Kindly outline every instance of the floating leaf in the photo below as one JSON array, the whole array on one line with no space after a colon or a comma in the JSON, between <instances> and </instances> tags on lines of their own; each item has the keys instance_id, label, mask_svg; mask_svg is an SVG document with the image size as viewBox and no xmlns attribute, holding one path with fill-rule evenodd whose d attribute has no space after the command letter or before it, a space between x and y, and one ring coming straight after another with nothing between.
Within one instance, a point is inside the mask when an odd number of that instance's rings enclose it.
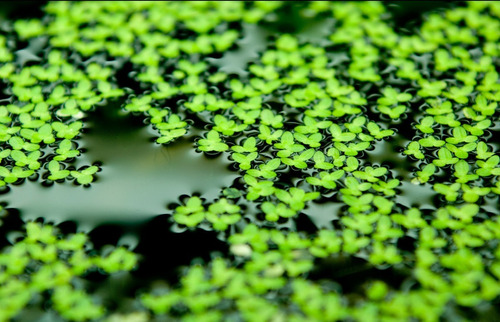
<instances>
[{"instance_id":1,"label":"floating leaf","mask_svg":"<svg viewBox=\"0 0 500 322\"><path fill-rule=\"evenodd\" d=\"M198 147L201 151L208 152L208 151L221 152L225 151L230 148L227 144L223 143L217 131L213 130L212 130L208 132L207 137L206 139L202 139L198 140Z\"/></svg>"}]
</instances>

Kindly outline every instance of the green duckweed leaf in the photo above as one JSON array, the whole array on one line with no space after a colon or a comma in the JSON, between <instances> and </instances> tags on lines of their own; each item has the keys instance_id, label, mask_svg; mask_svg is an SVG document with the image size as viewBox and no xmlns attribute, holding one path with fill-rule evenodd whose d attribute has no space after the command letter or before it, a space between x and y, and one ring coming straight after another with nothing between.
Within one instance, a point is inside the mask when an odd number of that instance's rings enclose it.
<instances>
[{"instance_id":1,"label":"green duckweed leaf","mask_svg":"<svg viewBox=\"0 0 500 322\"><path fill-rule=\"evenodd\" d=\"M75 178L78 183L84 185L90 184L94 179L93 175L100 169L96 166L90 166L82 169L78 171L70 171L71 176Z\"/></svg>"},{"instance_id":2,"label":"green duckweed leaf","mask_svg":"<svg viewBox=\"0 0 500 322\"><path fill-rule=\"evenodd\" d=\"M16 136L12 136L8 141L9 145L15 150L35 151L39 150L40 146L39 144L35 144L27 142L26 142L20 137Z\"/></svg>"},{"instance_id":3,"label":"green duckweed leaf","mask_svg":"<svg viewBox=\"0 0 500 322\"><path fill-rule=\"evenodd\" d=\"M356 178L351 176L347 176L344 181L345 187L345 188L340 189L340 192L345 195L360 196L366 191L371 188L372 184L368 182L366 182L360 183Z\"/></svg>"},{"instance_id":4,"label":"green duckweed leaf","mask_svg":"<svg viewBox=\"0 0 500 322\"><path fill-rule=\"evenodd\" d=\"M67 139L65 139L59 143L59 148L55 151L58 155L54 157L54 160L59 161L63 161L69 158L70 159L75 157L79 155L80 151L76 149L73 149L73 145L71 141Z\"/></svg>"},{"instance_id":5,"label":"green duckweed leaf","mask_svg":"<svg viewBox=\"0 0 500 322\"><path fill-rule=\"evenodd\" d=\"M256 152L257 150L256 144L257 144L255 137L248 137L243 143L243 145L236 145L231 147L232 150L239 153L245 153Z\"/></svg>"},{"instance_id":6,"label":"green duckweed leaf","mask_svg":"<svg viewBox=\"0 0 500 322\"><path fill-rule=\"evenodd\" d=\"M281 160L278 158L270 160L266 163L261 164L260 163L258 171L257 169L250 169L247 171L247 175L248 174L255 177L261 177L267 179L271 179L277 176L276 172L273 170L276 170L281 164Z\"/></svg>"},{"instance_id":7,"label":"green duckweed leaf","mask_svg":"<svg viewBox=\"0 0 500 322\"><path fill-rule=\"evenodd\" d=\"M427 224L425 220L421 217L421 213L418 208L410 208L404 213L406 214L395 214L391 215L391 219L396 223L401 225L408 229L421 228L423 228L427 226Z\"/></svg>"},{"instance_id":8,"label":"green duckweed leaf","mask_svg":"<svg viewBox=\"0 0 500 322\"><path fill-rule=\"evenodd\" d=\"M369 122L367 125L367 128L371 136L372 136L376 139L382 139L386 137L391 136L394 134L394 130L385 129L381 129L381 128L377 123L373 122Z\"/></svg>"},{"instance_id":9,"label":"green duckweed leaf","mask_svg":"<svg viewBox=\"0 0 500 322\"><path fill-rule=\"evenodd\" d=\"M465 86L460 88L458 87L451 87L449 91L450 92L444 92L443 95L448 98L453 100L458 103L462 104L466 104L468 101L468 97L469 97L473 90L473 86Z\"/></svg>"},{"instance_id":10,"label":"green duckweed leaf","mask_svg":"<svg viewBox=\"0 0 500 322\"><path fill-rule=\"evenodd\" d=\"M316 186L320 186L326 189L335 189L337 186L337 181L344 176L345 171L343 170L336 170L338 171L331 172L323 171L319 172L319 178L317 177L307 177L306 180L309 184Z\"/></svg>"},{"instance_id":11,"label":"green duckweed leaf","mask_svg":"<svg viewBox=\"0 0 500 322\"><path fill-rule=\"evenodd\" d=\"M303 151L299 154L296 154L291 157L293 158L285 157L281 157L281 161L285 164L300 169L305 169L307 166L306 160L307 161L312 158L315 153L315 149L310 149Z\"/></svg>"},{"instance_id":12,"label":"green duckweed leaf","mask_svg":"<svg viewBox=\"0 0 500 322\"><path fill-rule=\"evenodd\" d=\"M370 166L368 166L363 169L363 171L354 171L353 174L355 177L370 182L375 182L379 181L379 177L384 175L388 172L387 168L383 167L374 168Z\"/></svg>"},{"instance_id":13,"label":"green duckweed leaf","mask_svg":"<svg viewBox=\"0 0 500 322\"><path fill-rule=\"evenodd\" d=\"M340 126L336 124L332 124L329 129L330 134L331 132L332 137L332 141L337 142L348 142L352 141L356 138L356 134L355 133L347 132L343 132Z\"/></svg>"},{"instance_id":14,"label":"green duckweed leaf","mask_svg":"<svg viewBox=\"0 0 500 322\"><path fill-rule=\"evenodd\" d=\"M417 171L416 173L417 177L415 178L419 181L415 183L425 183L429 181L431 177L435 174L436 170L436 166L433 164L426 164L421 171ZM411 182L416 182L414 181L413 181Z\"/></svg>"},{"instance_id":15,"label":"green duckweed leaf","mask_svg":"<svg viewBox=\"0 0 500 322\"><path fill-rule=\"evenodd\" d=\"M386 196L393 196L396 194L396 190L393 189L397 188L400 184L400 180L396 179L392 179L388 181L386 181L379 180L371 186L376 191L381 192Z\"/></svg>"},{"instance_id":16,"label":"green duckweed leaf","mask_svg":"<svg viewBox=\"0 0 500 322\"><path fill-rule=\"evenodd\" d=\"M406 102L412 99L412 98L411 94L405 93L400 93L395 89L391 87L387 87L382 90L382 92L384 96L378 99L377 103L383 106L389 106L397 104L402 102Z\"/></svg>"},{"instance_id":17,"label":"green duckweed leaf","mask_svg":"<svg viewBox=\"0 0 500 322\"><path fill-rule=\"evenodd\" d=\"M335 142L334 144L335 148L344 153L345 155L350 156L354 156L358 155L360 151L364 151L370 147L370 142L366 142L352 143L344 144L340 142Z\"/></svg>"},{"instance_id":18,"label":"green duckweed leaf","mask_svg":"<svg viewBox=\"0 0 500 322\"><path fill-rule=\"evenodd\" d=\"M325 162L326 158L325 154L321 151L316 151L314 154L313 158L314 162L314 167L318 169L327 170L329 170L333 168L335 166L331 163L326 161Z\"/></svg>"},{"instance_id":19,"label":"green duckweed leaf","mask_svg":"<svg viewBox=\"0 0 500 322\"><path fill-rule=\"evenodd\" d=\"M30 142L35 144L43 142L43 143L48 144L55 142L55 140L54 136L52 132L52 128L50 124L46 124L42 126L36 131L31 129L21 129L20 133L22 137L30 141Z\"/></svg>"},{"instance_id":20,"label":"green duckweed leaf","mask_svg":"<svg viewBox=\"0 0 500 322\"><path fill-rule=\"evenodd\" d=\"M233 160L237 162L240 169L245 170L247 170L251 168L251 163L258 157L258 153L256 152L252 152L245 155L245 154L234 152L236 153L232 153L231 158L232 156Z\"/></svg>"},{"instance_id":21,"label":"green duckweed leaf","mask_svg":"<svg viewBox=\"0 0 500 322\"><path fill-rule=\"evenodd\" d=\"M241 124L237 123L233 120L229 120L225 117L221 115L217 114L219 115L215 115L214 120L215 125L213 129L222 134L227 135L232 135L236 132L240 132L245 130L248 126L247 124Z\"/></svg>"},{"instance_id":22,"label":"green duckweed leaf","mask_svg":"<svg viewBox=\"0 0 500 322\"><path fill-rule=\"evenodd\" d=\"M21 167L15 166L10 170L6 167L0 166L0 174L3 178L1 182L0 181L0 186L2 186L6 183L14 183L18 181L18 179L26 178L30 176L34 173L34 170L30 169L31 170L26 170Z\"/></svg>"},{"instance_id":23,"label":"green duckweed leaf","mask_svg":"<svg viewBox=\"0 0 500 322\"><path fill-rule=\"evenodd\" d=\"M296 215L296 211L293 210L283 203L279 203L276 205L270 202L263 202L261 206L262 211L265 213L265 217L267 221L275 222L279 220L281 218L290 218Z\"/></svg>"},{"instance_id":24,"label":"green duckweed leaf","mask_svg":"<svg viewBox=\"0 0 500 322\"><path fill-rule=\"evenodd\" d=\"M62 286L55 288L52 297L54 307L65 319L81 321L83 320L100 318L105 312L104 307L98 305L92 301L91 297L84 292L85 291L75 289L68 285L62 285Z\"/></svg>"},{"instance_id":25,"label":"green duckweed leaf","mask_svg":"<svg viewBox=\"0 0 500 322\"><path fill-rule=\"evenodd\" d=\"M445 145L445 141L437 139L432 135L428 135L421 139L419 139L418 143L423 147L428 147L426 148L433 147L441 147Z\"/></svg>"},{"instance_id":26,"label":"green duckweed leaf","mask_svg":"<svg viewBox=\"0 0 500 322\"><path fill-rule=\"evenodd\" d=\"M460 183L455 183L450 185L440 184L442 183L437 183L433 185L433 189L440 194L444 195L447 201L454 201L456 200L458 196L458 192L460 188Z\"/></svg>"},{"instance_id":27,"label":"green duckweed leaf","mask_svg":"<svg viewBox=\"0 0 500 322\"><path fill-rule=\"evenodd\" d=\"M438 150L438 159L432 160L433 164L439 167L442 167L449 164L454 164L458 162L458 158L454 157L453 156L451 151L445 147L443 147Z\"/></svg>"},{"instance_id":28,"label":"green duckweed leaf","mask_svg":"<svg viewBox=\"0 0 500 322\"><path fill-rule=\"evenodd\" d=\"M198 143L198 149L205 152L213 151L214 152L221 152L225 151L229 149L229 147L227 144L223 143L220 137L218 132L214 130L212 130L208 132L207 137L206 139L202 139L198 140L197 145Z\"/></svg>"},{"instance_id":29,"label":"green duckweed leaf","mask_svg":"<svg viewBox=\"0 0 500 322\"><path fill-rule=\"evenodd\" d=\"M392 119L396 119L400 118L401 115L406 112L406 106L402 105L398 105L392 108L388 106L381 105L377 107L379 111L383 114L387 115Z\"/></svg>"},{"instance_id":30,"label":"green duckweed leaf","mask_svg":"<svg viewBox=\"0 0 500 322\"><path fill-rule=\"evenodd\" d=\"M72 122L67 125L63 123L59 122L54 122L51 124L53 129L56 133L57 138L69 139L70 140L76 137L80 134L80 131L83 126L83 123L79 121L74 121L76 122Z\"/></svg>"},{"instance_id":31,"label":"green duckweed leaf","mask_svg":"<svg viewBox=\"0 0 500 322\"><path fill-rule=\"evenodd\" d=\"M185 205L178 206L175 211L173 218L177 223L185 225L189 227L194 227L201 223L205 218L205 208L203 207L201 199L199 197L193 196L188 199Z\"/></svg>"},{"instance_id":32,"label":"green duckweed leaf","mask_svg":"<svg viewBox=\"0 0 500 322\"><path fill-rule=\"evenodd\" d=\"M436 97L442 93L442 90L446 88L446 82L442 81L435 81L431 82L424 79L419 80L419 82L421 88L417 93L419 96L424 97Z\"/></svg>"},{"instance_id":33,"label":"green duckweed leaf","mask_svg":"<svg viewBox=\"0 0 500 322\"><path fill-rule=\"evenodd\" d=\"M314 133L310 135L306 135L301 133L294 133L294 138L299 142L309 146L312 148L316 148L321 146L321 144L323 137L321 133Z\"/></svg>"},{"instance_id":34,"label":"green duckweed leaf","mask_svg":"<svg viewBox=\"0 0 500 322\"><path fill-rule=\"evenodd\" d=\"M463 191L463 195L462 197L465 202L472 203L476 203L479 199L479 198L487 195L491 190L491 188L487 187L470 186L465 183L462 183L461 188Z\"/></svg>"},{"instance_id":35,"label":"green duckweed leaf","mask_svg":"<svg viewBox=\"0 0 500 322\"><path fill-rule=\"evenodd\" d=\"M293 187L288 191L280 189L276 189L274 193L279 200L286 204L292 209L296 211L302 210L305 206L305 202L316 199L320 196L319 192L308 192L306 193L303 189Z\"/></svg>"},{"instance_id":36,"label":"green duckweed leaf","mask_svg":"<svg viewBox=\"0 0 500 322\"><path fill-rule=\"evenodd\" d=\"M289 157L292 153L299 152L303 151L305 148L303 145L295 143L294 137L292 133L288 131L286 131L281 135L280 142L276 143L274 143L274 147L275 147L281 150L277 153L278 158L279 157L284 158Z\"/></svg>"},{"instance_id":37,"label":"green duckweed leaf","mask_svg":"<svg viewBox=\"0 0 500 322\"><path fill-rule=\"evenodd\" d=\"M480 160L476 161L476 164L480 167L474 172L478 175L481 176L498 175L500 171L499 167L497 167L500 162L500 157L496 155L489 157L486 161Z\"/></svg>"},{"instance_id":38,"label":"green duckweed leaf","mask_svg":"<svg viewBox=\"0 0 500 322\"><path fill-rule=\"evenodd\" d=\"M358 169L359 167L359 160L353 157L348 157L346 160L346 165L343 169L348 172L352 172Z\"/></svg>"},{"instance_id":39,"label":"green duckweed leaf","mask_svg":"<svg viewBox=\"0 0 500 322\"><path fill-rule=\"evenodd\" d=\"M50 173L48 179L53 181L63 179L70 175L70 171L69 170L61 169L61 165L57 160L53 160L48 163L48 169Z\"/></svg>"},{"instance_id":40,"label":"green duckweed leaf","mask_svg":"<svg viewBox=\"0 0 500 322\"><path fill-rule=\"evenodd\" d=\"M482 160L487 159L494 155L493 152L489 152L488 149L488 145L483 141L481 141L477 143L476 150L476 158Z\"/></svg>"},{"instance_id":41,"label":"green duckweed leaf","mask_svg":"<svg viewBox=\"0 0 500 322\"><path fill-rule=\"evenodd\" d=\"M34 151L30 153L27 155L21 151L19 150L13 150L10 154L10 155L15 162L16 166L22 167L27 166L32 170L36 170L40 168L41 164L38 160L40 159L41 153L40 151Z\"/></svg>"},{"instance_id":42,"label":"green duckweed leaf","mask_svg":"<svg viewBox=\"0 0 500 322\"><path fill-rule=\"evenodd\" d=\"M259 128L259 133L258 138L264 141L268 144L272 144L272 142L277 141L280 139L283 133L283 130L279 130L272 132L270 128L268 126L264 125L260 125Z\"/></svg>"},{"instance_id":43,"label":"green duckweed leaf","mask_svg":"<svg viewBox=\"0 0 500 322\"><path fill-rule=\"evenodd\" d=\"M151 107L150 102L151 104L152 97L149 95L145 95L145 96L133 98L132 97L131 102L125 105L125 109L131 112L143 112L148 111Z\"/></svg>"},{"instance_id":44,"label":"green duckweed leaf","mask_svg":"<svg viewBox=\"0 0 500 322\"><path fill-rule=\"evenodd\" d=\"M246 198L251 201L256 199L260 197L264 197L273 194L275 190L274 183L271 181L259 181L255 178L247 174L244 177L245 182L248 184L248 192Z\"/></svg>"},{"instance_id":45,"label":"green duckweed leaf","mask_svg":"<svg viewBox=\"0 0 500 322\"><path fill-rule=\"evenodd\" d=\"M470 174L470 168L469 164L465 161L461 160L454 164L455 173L454 171L453 175L457 178L456 182L462 183L466 183L470 181L476 180L479 176L475 174Z\"/></svg>"}]
</instances>

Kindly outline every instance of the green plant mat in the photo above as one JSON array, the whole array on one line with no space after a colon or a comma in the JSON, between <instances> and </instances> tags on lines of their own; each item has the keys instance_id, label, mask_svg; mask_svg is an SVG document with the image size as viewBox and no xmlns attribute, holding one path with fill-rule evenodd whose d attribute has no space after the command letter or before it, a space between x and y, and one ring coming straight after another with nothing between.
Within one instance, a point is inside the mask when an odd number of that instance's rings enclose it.
<instances>
[{"instance_id":1,"label":"green plant mat","mask_svg":"<svg viewBox=\"0 0 500 322\"><path fill-rule=\"evenodd\" d=\"M422 321L461 320L492 321L500 319L499 122L500 3L484 1L458 2L259 2L53 1L31 15L18 8L0 18L0 202L0 321L339 321Z\"/></svg>"}]
</instances>

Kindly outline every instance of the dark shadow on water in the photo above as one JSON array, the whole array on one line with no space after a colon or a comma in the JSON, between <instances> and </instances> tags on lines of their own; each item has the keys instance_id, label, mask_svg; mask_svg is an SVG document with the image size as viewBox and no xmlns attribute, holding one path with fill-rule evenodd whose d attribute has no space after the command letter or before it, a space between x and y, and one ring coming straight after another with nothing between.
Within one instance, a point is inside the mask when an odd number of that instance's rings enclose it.
<instances>
[{"instance_id":1,"label":"dark shadow on water","mask_svg":"<svg viewBox=\"0 0 500 322\"><path fill-rule=\"evenodd\" d=\"M214 254L221 256L228 256L228 245L217 238L217 233L213 231L198 230L189 230L179 233L171 233L172 223L167 215L162 215L136 227L138 244L133 250L139 257L139 264L137 269L131 272L122 272L110 276L104 275L99 272L92 272L84 277L86 288L90 293L104 301L109 309L115 312L128 312L137 295L146 291L150 291L151 287L160 281L172 286L178 284L184 268L192 264L194 259L199 263L208 263ZM94 229L89 235L94 245L103 249L103 243L117 243L123 231L121 226L102 225Z\"/></svg>"},{"instance_id":2,"label":"dark shadow on water","mask_svg":"<svg viewBox=\"0 0 500 322\"><path fill-rule=\"evenodd\" d=\"M189 230L179 233L174 233L170 232L171 226L167 216L158 216L143 226L139 234L139 243L135 251L143 257L140 268L135 274L137 278L149 280L153 280L152 277L160 277L165 278L173 283L178 281L179 267L189 265L193 259L202 260L205 262L209 261L212 253L216 252L227 254L228 250L228 244L222 241L217 238L217 232L198 229L194 230Z\"/></svg>"},{"instance_id":3,"label":"dark shadow on water","mask_svg":"<svg viewBox=\"0 0 500 322\"><path fill-rule=\"evenodd\" d=\"M18 19L40 18L44 15L43 8L47 3L49 1L0 1L0 23L5 20L9 20L14 21Z\"/></svg>"},{"instance_id":4,"label":"dark shadow on water","mask_svg":"<svg viewBox=\"0 0 500 322\"><path fill-rule=\"evenodd\" d=\"M457 6L457 3L461 3L461 1L403 1L384 1L386 9L392 14L395 30L399 33L405 33L412 34L416 28L420 26L424 21L425 15L431 12L440 12Z\"/></svg>"},{"instance_id":5,"label":"dark shadow on water","mask_svg":"<svg viewBox=\"0 0 500 322\"><path fill-rule=\"evenodd\" d=\"M374 280L381 280L398 290L404 282L411 279L411 271L405 268L392 266L385 268L375 267L365 260L357 257L337 254L323 259L317 259L314 270L309 274L309 279L322 282L331 281L339 285L343 294L357 293L361 292L366 283Z\"/></svg>"}]
</instances>

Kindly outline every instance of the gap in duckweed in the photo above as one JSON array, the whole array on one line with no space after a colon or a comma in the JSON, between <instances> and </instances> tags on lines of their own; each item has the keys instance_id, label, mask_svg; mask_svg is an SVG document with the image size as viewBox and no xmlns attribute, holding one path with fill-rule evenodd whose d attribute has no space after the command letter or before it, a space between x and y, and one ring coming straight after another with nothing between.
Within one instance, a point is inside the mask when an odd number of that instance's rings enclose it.
<instances>
[{"instance_id":1,"label":"gap in duckweed","mask_svg":"<svg viewBox=\"0 0 500 322\"><path fill-rule=\"evenodd\" d=\"M306 41L312 44L324 45L327 43L326 38L333 27L335 20L328 17L321 17L294 19L282 14L279 18L275 17L269 22L257 25L257 24L242 23L242 32L243 36L240 40L236 41L237 49L226 52L220 57L210 57L206 58L207 62L217 67L217 71L229 74L235 74L245 78L249 73L246 69L247 64L258 59L259 53L264 51L275 34L276 30L283 29L284 33L295 34L300 41ZM296 12L299 8L298 4L288 4L287 6L295 13L294 18L300 17ZM289 21L283 25L282 21Z\"/></svg>"},{"instance_id":2,"label":"gap in duckweed","mask_svg":"<svg viewBox=\"0 0 500 322\"><path fill-rule=\"evenodd\" d=\"M399 186L400 193L396 195L396 203L405 206L409 208L414 207L421 209L427 209L436 210L436 204L433 199L438 194L433 190L432 185L427 183L425 184L416 184L409 182L402 181L400 188Z\"/></svg>"},{"instance_id":3,"label":"gap in duckweed","mask_svg":"<svg viewBox=\"0 0 500 322\"><path fill-rule=\"evenodd\" d=\"M265 50L267 43L267 38L269 34L266 30L256 25L244 23L242 27L243 38L236 42L238 49L224 53L221 58L214 58L212 57L206 58L208 62L218 67L218 71L230 74L236 74L241 76L245 76L249 73L245 69L247 65L250 61L255 60L259 57L258 52Z\"/></svg>"},{"instance_id":4,"label":"gap in duckweed","mask_svg":"<svg viewBox=\"0 0 500 322\"><path fill-rule=\"evenodd\" d=\"M215 256L228 256L228 246L226 242L219 240L217 232L207 231L201 229L184 231L180 233L168 233L174 228L166 215L160 215L135 228L135 234L137 245L133 245L134 252L140 256L140 266L132 272L122 272L113 276L107 276L97 272L88 274L83 282L94 295L110 305L115 312L126 312L134 304L132 300L138 293L146 290L160 281L174 285L179 282L179 277L185 270L185 266L197 263L207 263ZM125 244L124 235L125 225L102 225L93 229L89 234L94 249L104 250L110 245Z\"/></svg>"},{"instance_id":5,"label":"gap in duckweed","mask_svg":"<svg viewBox=\"0 0 500 322\"><path fill-rule=\"evenodd\" d=\"M425 14L429 12L442 12L457 5L457 2L449 1L404 1L404 5L401 1L385 1L387 10L392 14L394 26L398 33L412 33L417 27L421 26L424 21Z\"/></svg>"},{"instance_id":6,"label":"gap in duckweed","mask_svg":"<svg viewBox=\"0 0 500 322\"><path fill-rule=\"evenodd\" d=\"M373 150L366 151L366 159L367 163L387 166L396 173L394 175L401 177L405 180L411 180L411 168L416 164L409 161L407 157L406 157L398 151L402 146L406 146L410 141L399 134L395 134L390 140L383 140L375 142Z\"/></svg>"},{"instance_id":7,"label":"gap in duckweed","mask_svg":"<svg viewBox=\"0 0 500 322\"><path fill-rule=\"evenodd\" d=\"M10 20L32 18L39 18L43 17L46 13L41 9L46 5L47 1L24 1L20 2L14 1L0 1L0 23Z\"/></svg>"},{"instance_id":8,"label":"gap in duckweed","mask_svg":"<svg viewBox=\"0 0 500 322\"><path fill-rule=\"evenodd\" d=\"M405 285L414 285L415 281L411 275L411 271L403 265L380 267L375 267L366 260L362 258L354 256L335 255L327 258L317 260L315 268L309 275L309 279L321 281L325 285L328 281L336 283L337 287L336 291L340 291L344 293L353 300L355 300L374 276L378 279L397 289Z\"/></svg>"},{"instance_id":9,"label":"gap in duckweed","mask_svg":"<svg viewBox=\"0 0 500 322\"><path fill-rule=\"evenodd\" d=\"M315 202L311 202L308 206L303 212L314 224L318 229L326 228L327 229L333 229L332 221L340 219L341 209L345 204L338 202L325 202L321 203Z\"/></svg>"},{"instance_id":10,"label":"gap in duckweed","mask_svg":"<svg viewBox=\"0 0 500 322\"><path fill-rule=\"evenodd\" d=\"M151 128L131 115L126 115L113 106L104 106L89 114L86 122L87 131L79 141L79 148L87 151L74 163L77 168L82 164L89 164L96 161L102 164L101 171L97 173L97 182L88 188L77 186L68 182L56 183L46 188L38 182L27 181L20 185L12 185L9 192L2 196L2 200L11 208L19 209L24 220L44 217L48 221L59 222L69 220L77 220L80 228L86 230L102 223L116 223L131 224L138 223L167 212L167 205L178 201L179 195L196 193L209 200L214 199L219 195L221 188L229 185L238 175L229 169L229 162L222 156L215 158L209 158L195 151L192 137L164 146L152 142L153 133Z\"/></svg>"}]
</instances>

